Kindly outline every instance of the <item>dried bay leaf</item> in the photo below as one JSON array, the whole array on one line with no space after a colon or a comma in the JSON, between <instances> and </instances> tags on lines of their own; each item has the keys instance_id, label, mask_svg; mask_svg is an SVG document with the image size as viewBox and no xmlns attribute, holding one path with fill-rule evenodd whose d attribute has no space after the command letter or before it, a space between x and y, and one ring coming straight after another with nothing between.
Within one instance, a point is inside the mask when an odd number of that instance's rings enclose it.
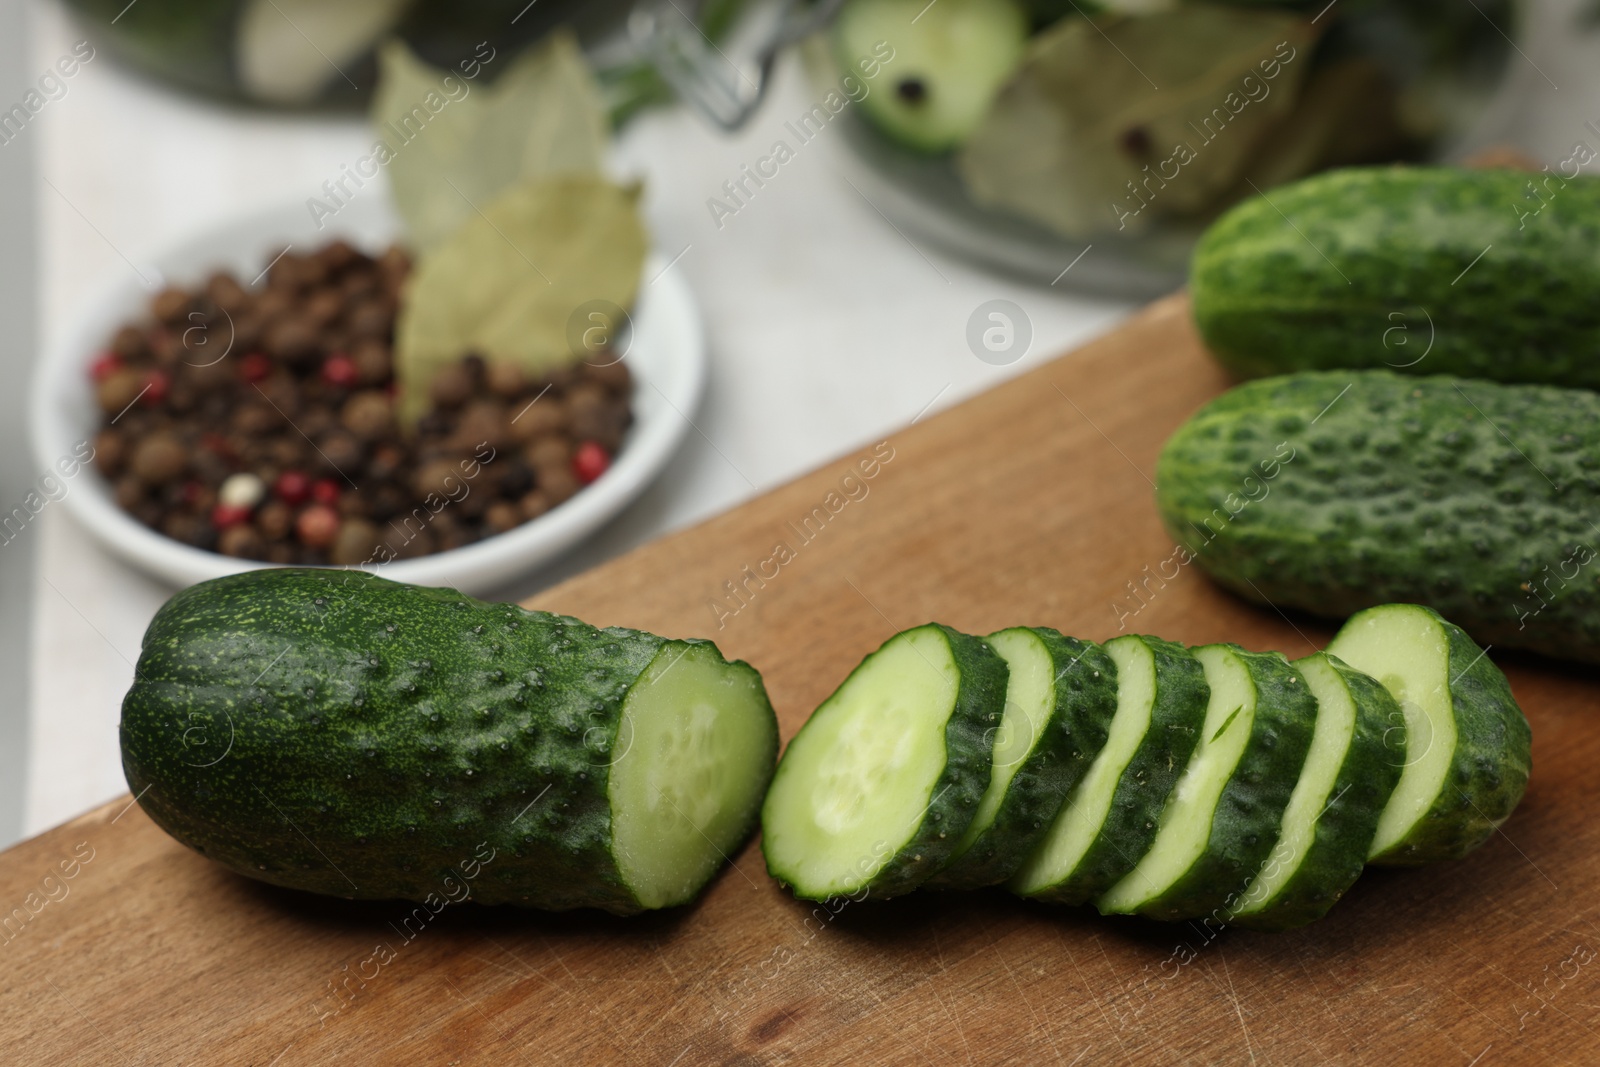
<instances>
[{"instance_id":1,"label":"dried bay leaf","mask_svg":"<svg viewBox=\"0 0 1600 1067\"><path fill-rule=\"evenodd\" d=\"M599 174L610 130L602 93L570 30L562 28L514 61L493 83L434 68L415 57L401 41L389 41L379 52L381 78L370 113L375 132L387 149L387 166L395 202L415 248L422 253L443 241L502 190L520 181L561 173Z\"/></svg>"},{"instance_id":2,"label":"dried bay leaf","mask_svg":"<svg viewBox=\"0 0 1600 1067\"><path fill-rule=\"evenodd\" d=\"M1158 215L1188 215L1204 211L1229 194L1256 155L1259 144L1294 109L1318 30L1294 13L1195 4L1141 17L1063 20L1035 37L1024 62L958 157L958 172L975 202L1012 211L1072 237L1146 226Z\"/></svg>"},{"instance_id":3,"label":"dried bay leaf","mask_svg":"<svg viewBox=\"0 0 1600 1067\"><path fill-rule=\"evenodd\" d=\"M428 386L438 370L470 353L519 366L532 376L577 359L566 341L568 320L582 305L599 299L627 309L635 299L648 242L638 209L639 186L619 187L596 175L564 174L522 182L482 206L454 234L421 256L411 276L396 327L395 363L400 387L399 412L408 426L428 408Z\"/></svg>"}]
</instances>

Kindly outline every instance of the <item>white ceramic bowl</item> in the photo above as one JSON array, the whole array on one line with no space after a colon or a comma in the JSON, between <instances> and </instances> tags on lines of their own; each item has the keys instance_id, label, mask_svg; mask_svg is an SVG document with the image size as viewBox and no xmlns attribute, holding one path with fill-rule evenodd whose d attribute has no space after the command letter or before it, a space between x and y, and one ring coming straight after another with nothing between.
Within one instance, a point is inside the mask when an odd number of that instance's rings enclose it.
<instances>
[{"instance_id":1,"label":"white ceramic bowl","mask_svg":"<svg viewBox=\"0 0 1600 1067\"><path fill-rule=\"evenodd\" d=\"M449 585L472 595L504 586L564 552L615 515L656 476L682 439L703 390L706 362L702 328L689 286L654 254L645 266L626 362L635 377L634 422L612 466L596 482L540 518L474 544L424 557L371 567L390 579L426 585ZM231 269L242 281L254 278L273 251L287 244L305 252L340 235L368 251L384 248L400 231L388 203L375 195L351 203L319 231L300 201L257 212L177 242L152 261L164 281L195 285L217 268ZM32 392L32 446L39 470L56 470L56 462L97 431L100 419L87 369L120 325L144 312L152 292L130 271L107 286L75 317L36 370ZM109 550L148 573L180 586L268 565L230 558L177 542L142 524L116 506L109 484L91 464L69 480L62 503Z\"/></svg>"}]
</instances>

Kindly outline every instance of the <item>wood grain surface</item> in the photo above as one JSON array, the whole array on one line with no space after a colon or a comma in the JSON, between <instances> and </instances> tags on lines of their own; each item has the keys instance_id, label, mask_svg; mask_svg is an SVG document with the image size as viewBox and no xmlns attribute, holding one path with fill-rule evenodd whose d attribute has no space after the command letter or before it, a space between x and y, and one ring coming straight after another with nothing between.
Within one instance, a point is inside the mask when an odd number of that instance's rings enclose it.
<instances>
[{"instance_id":1,"label":"wood grain surface","mask_svg":"<svg viewBox=\"0 0 1600 1067\"><path fill-rule=\"evenodd\" d=\"M633 920L451 905L419 929L407 904L328 901L248 882L175 844L124 799L0 855L0 1061L9 1064L646 1064L1059 1064L1120 1063L1589 1064L1600 1061L1600 692L1592 673L1497 654L1533 724L1535 774L1524 803L1500 833L1468 860L1412 871L1369 871L1326 921L1292 934L1220 933L1034 905L997 891L846 905L838 914L793 900L765 875L757 844L748 845L697 906ZM934 618L975 634L1026 622L1104 640L1124 627L1191 643L1231 640L1300 657L1328 640L1329 626L1237 602L1188 568L1169 581L1143 579L1173 552L1154 510L1150 480L1160 445L1175 425L1227 384L1193 338L1182 298L1170 298L1106 338L888 439L869 480L858 465L871 446L727 514L646 547L539 596L537 606L679 636L704 635L763 670L786 739L857 661L893 632ZM794 558L764 568L782 542Z\"/></svg>"}]
</instances>

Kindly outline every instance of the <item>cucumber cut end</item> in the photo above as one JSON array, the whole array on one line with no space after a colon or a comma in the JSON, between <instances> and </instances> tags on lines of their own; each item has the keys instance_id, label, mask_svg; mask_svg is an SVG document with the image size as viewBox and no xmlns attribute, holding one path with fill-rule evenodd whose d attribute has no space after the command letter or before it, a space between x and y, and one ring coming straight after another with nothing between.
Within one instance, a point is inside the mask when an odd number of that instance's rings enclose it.
<instances>
[{"instance_id":1,"label":"cucumber cut end","mask_svg":"<svg viewBox=\"0 0 1600 1067\"><path fill-rule=\"evenodd\" d=\"M743 663L727 663L710 643L666 642L624 700L608 782L616 861L624 882L644 908L662 908L690 901L746 835L771 772L777 742L776 723L758 674Z\"/></svg>"},{"instance_id":2,"label":"cucumber cut end","mask_svg":"<svg viewBox=\"0 0 1600 1067\"><path fill-rule=\"evenodd\" d=\"M1021 896L1040 895L1071 876L1098 836L1123 773L1148 732L1156 693L1156 666L1153 652L1140 638L1131 635L1113 639L1103 646L1117 670L1117 705L1106 742L1080 783L1068 798L1040 846L1018 871L1008 886Z\"/></svg>"},{"instance_id":3,"label":"cucumber cut end","mask_svg":"<svg viewBox=\"0 0 1600 1067\"><path fill-rule=\"evenodd\" d=\"M1324 652L1294 662L1317 702L1317 714L1310 750L1283 817L1279 838L1269 858L1241 897L1241 904L1233 909L1234 915L1251 916L1267 910L1299 869L1315 840L1317 822L1331 801L1330 796L1353 739L1357 715L1355 700Z\"/></svg>"},{"instance_id":4,"label":"cucumber cut end","mask_svg":"<svg viewBox=\"0 0 1600 1067\"><path fill-rule=\"evenodd\" d=\"M1131 914L1154 900L1177 882L1201 856L1209 839L1216 806L1251 737L1256 705L1256 688L1248 667L1230 646L1212 645L1194 649L1193 656L1201 663L1210 692L1201 738L1163 810L1155 842L1134 868L1096 902L1099 910L1107 914Z\"/></svg>"},{"instance_id":5,"label":"cucumber cut end","mask_svg":"<svg viewBox=\"0 0 1600 1067\"><path fill-rule=\"evenodd\" d=\"M867 658L815 712L804 728L790 743L763 808L763 847L770 871L804 898L819 899L850 894L862 888L914 837L935 798L932 792L946 764L945 729L958 699L959 671L947 637L935 626L902 632Z\"/></svg>"},{"instance_id":6,"label":"cucumber cut end","mask_svg":"<svg viewBox=\"0 0 1600 1067\"><path fill-rule=\"evenodd\" d=\"M1005 710L994 739L993 759L989 784L967 829L956 845L951 861L968 850L983 832L992 825L1014 776L1036 747L1054 707L1053 661L1043 639L1029 628L1019 627L992 634L985 639L1006 662L1009 671Z\"/></svg>"},{"instance_id":7,"label":"cucumber cut end","mask_svg":"<svg viewBox=\"0 0 1600 1067\"><path fill-rule=\"evenodd\" d=\"M1437 616L1423 606L1395 604L1363 611L1351 619L1328 646L1327 652L1379 681L1395 698L1404 713L1405 745L1401 778L1380 817L1368 859L1375 859L1401 845L1427 813L1445 783L1456 747L1456 723L1450 687L1450 638Z\"/></svg>"}]
</instances>

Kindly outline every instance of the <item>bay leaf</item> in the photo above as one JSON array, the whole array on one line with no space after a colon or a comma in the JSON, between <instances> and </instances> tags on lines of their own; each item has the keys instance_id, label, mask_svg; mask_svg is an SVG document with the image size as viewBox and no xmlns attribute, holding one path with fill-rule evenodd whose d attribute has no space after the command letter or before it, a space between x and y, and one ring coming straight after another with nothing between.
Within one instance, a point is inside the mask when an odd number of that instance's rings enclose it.
<instances>
[{"instance_id":1,"label":"bay leaf","mask_svg":"<svg viewBox=\"0 0 1600 1067\"><path fill-rule=\"evenodd\" d=\"M1230 192L1256 154L1259 141L1294 109L1319 30L1299 15L1279 10L1251 10L1213 4L1193 4L1144 16L1065 19L1035 36L1017 73L958 156L957 169L971 197L980 204L1008 210L1076 239L1107 231L1142 229L1159 216L1200 214Z\"/></svg>"},{"instance_id":2,"label":"bay leaf","mask_svg":"<svg viewBox=\"0 0 1600 1067\"><path fill-rule=\"evenodd\" d=\"M387 167L395 203L415 248L423 252L446 239L482 205L515 182L560 173L599 174L610 130L602 93L570 29L561 28L527 51L491 82L492 63L475 79L424 64L399 40L388 41L379 51L380 79L370 114L375 134L388 149Z\"/></svg>"},{"instance_id":3,"label":"bay leaf","mask_svg":"<svg viewBox=\"0 0 1600 1067\"><path fill-rule=\"evenodd\" d=\"M409 426L428 408L428 386L439 369L473 352L492 362L514 363L532 377L582 357L568 346L568 323L582 306L596 300L629 309L636 296L648 242L638 208L639 186L618 186L596 175L563 174L520 182L475 211L452 235L422 255L408 281L396 327L395 360L400 418Z\"/></svg>"}]
</instances>

